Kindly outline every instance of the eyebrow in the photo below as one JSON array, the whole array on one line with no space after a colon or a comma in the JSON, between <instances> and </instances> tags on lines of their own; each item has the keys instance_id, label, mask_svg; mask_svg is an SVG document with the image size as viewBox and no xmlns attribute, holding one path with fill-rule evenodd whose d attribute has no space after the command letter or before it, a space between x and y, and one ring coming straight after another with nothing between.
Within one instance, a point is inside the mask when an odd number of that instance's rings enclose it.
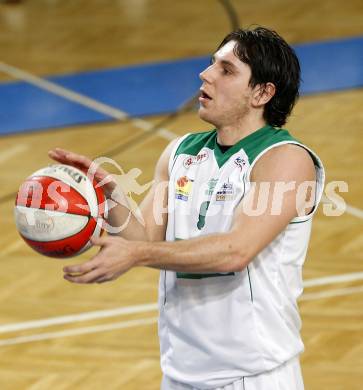
<instances>
[{"instance_id":1,"label":"eyebrow","mask_svg":"<svg viewBox=\"0 0 363 390\"><path fill-rule=\"evenodd\" d=\"M230 66L231 68L236 69L237 69L236 65L231 62L227 60L220 60L221 64L224 65ZM217 60L216 59L215 55L212 55L211 58L211 63L213 63Z\"/></svg>"}]
</instances>

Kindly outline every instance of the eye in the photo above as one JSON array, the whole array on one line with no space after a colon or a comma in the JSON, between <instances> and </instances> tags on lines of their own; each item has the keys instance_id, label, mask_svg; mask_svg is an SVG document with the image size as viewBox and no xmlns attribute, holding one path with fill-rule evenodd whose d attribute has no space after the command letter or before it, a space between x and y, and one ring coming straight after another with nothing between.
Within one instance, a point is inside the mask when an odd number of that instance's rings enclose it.
<instances>
[{"instance_id":1,"label":"eye","mask_svg":"<svg viewBox=\"0 0 363 390\"><path fill-rule=\"evenodd\" d=\"M222 74L224 75L228 75L233 73L227 68L223 67L222 70Z\"/></svg>"}]
</instances>

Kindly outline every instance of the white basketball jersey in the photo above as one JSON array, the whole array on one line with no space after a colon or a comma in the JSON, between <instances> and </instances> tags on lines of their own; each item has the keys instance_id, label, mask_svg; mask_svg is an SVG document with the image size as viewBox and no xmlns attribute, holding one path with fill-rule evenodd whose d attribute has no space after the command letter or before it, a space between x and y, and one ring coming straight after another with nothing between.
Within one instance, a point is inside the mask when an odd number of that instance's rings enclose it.
<instances>
[{"instance_id":1,"label":"white basketball jersey","mask_svg":"<svg viewBox=\"0 0 363 390\"><path fill-rule=\"evenodd\" d=\"M213 389L235 381L244 376L255 375L275 368L303 351L303 345L300 335L301 323L296 300L303 291L302 268L306 254L311 230L312 213L307 216L295 218L277 238L255 257L244 271L221 274L199 274L161 271L159 290L159 300L160 312L159 329L161 356L161 366L164 374L173 379L201 389ZM217 143L217 131L213 131L186 135L176 145L170 159L169 169L168 222L166 236L167 241L181 240L221 232L227 232L231 227L234 211L251 187L250 174L254 165L265 152L274 147L288 143L300 145L308 150L316 166L317 178L316 207L321 198L324 182L324 170L319 158L311 151L294 139L287 131L267 126L247 136L223 153Z\"/></svg>"}]
</instances>

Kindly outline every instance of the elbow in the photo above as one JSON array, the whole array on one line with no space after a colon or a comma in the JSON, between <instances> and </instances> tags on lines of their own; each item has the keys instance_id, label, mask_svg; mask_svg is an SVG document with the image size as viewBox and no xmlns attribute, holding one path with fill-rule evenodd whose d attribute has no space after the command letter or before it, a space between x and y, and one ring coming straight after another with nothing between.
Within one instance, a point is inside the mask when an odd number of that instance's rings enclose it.
<instances>
[{"instance_id":1,"label":"elbow","mask_svg":"<svg viewBox=\"0 0 363 390\"><path fill-rule=\"evenodd\" d=\"M244 260L239 262L235 265L233 273L234 272L241 272L245 270L248 264L249 263Z\"/></svg>"},{"instance_id":2,"label":"elbow","mask_svg":"<svg viewBox=\"0 0 363 390\"><path fill-rule=\"evenodd\" d=\"M238 257L237 255L236 257L234 267L233 265L234 271L232 272L241 272L245 270L250 261L250 259L246 254L244 251L243 253L239 253Z\"/></svg>"},{"instance_id":3,"label":"elbow","mask_svg":"<svg viewBox=\"0 0 363 390\"><path fill-rule=\"evenodd\" d=\"M236 249L230 252L228 256L225 257L227 261L223 264L222 268L224 268L218 272L226 273L233 272L242 272L247 266L252 259L248 255L245 250L242 250L238 248L236 248Z\"/></svg>"},{"instance_id":4,"label":"elbow","mask_svg":"<svg viewBox=\"0 0 363 390\"><path fill-rule=\"evenodd\" d=\"M245 270L249 263L253 260L254 256L251 243L246 242L246 240L241 237L241 232L235 229L233 229L225 235L225 239L227 243L227 251L226 262L224 262L224 266L226 270L220 272L241 272Z\"/></svg>"}]
</instances>

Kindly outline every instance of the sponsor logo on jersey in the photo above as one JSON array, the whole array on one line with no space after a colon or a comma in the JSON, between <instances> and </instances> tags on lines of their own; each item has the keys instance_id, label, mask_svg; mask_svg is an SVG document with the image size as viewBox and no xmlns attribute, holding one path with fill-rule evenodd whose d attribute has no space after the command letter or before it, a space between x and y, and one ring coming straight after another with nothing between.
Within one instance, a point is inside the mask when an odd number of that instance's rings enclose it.
<instances>
[{"instance_id":1,"label":"sponsor logo on jersey","mask_svg":"<svg viewBox=\"0 0 363 390\"><path fill-rule=\"evenodd\" d=\"M242 171L244 166L246 165L246 161L242 158L241 157L237 157L234 161L235 165Z\"/></svg>"},{"instance_id":2,"label":"sponsor logo on jersey","mask_svg":"<svg viewBox=\"0 0 363 390\"><path fill-rule=\"evenodd\" d=\"M233 184L229 182L225 183L224 183L221 188L217 191L216 196L216 201L230 201L234 199L234 191Z\"/></svg>"},{"instance_id":3,"label":"sponsor logo on jersey","mask_svg":"<svg viewBox=\"0 0 363 390\"><path fill-rule=\"evenodd\" d=\"M197 156L190 156L185 159L183 163L183 166L188 169L190 166L200 164L208 160L209 156L207 151L200 151Z\"/></svg>"},{"instance_id":4,"label":"sponsor logo on jersey","mask_svg":"<svg viewBox=\"0 0 363 390\"><path fill-rule=\"evenodd\" d=\"M205 191L205 195L210 196L213 194L215 188L218 181L218 179L211 178L207 183L207 189Z\"/></svg>"},{"instance_id":5,"label":"sponsor logo on jersey","mask_svg":"<svg viewBox=\"0 0 363 390\"><path fill-rule=\"evenodd\" d=\"M186 201L188 201L189 196L192 189L192 186L193 180L192 180L186 176L183 176L176 180L175 194L175 198L179 200Z\"/></svg>"}]
</instances>

